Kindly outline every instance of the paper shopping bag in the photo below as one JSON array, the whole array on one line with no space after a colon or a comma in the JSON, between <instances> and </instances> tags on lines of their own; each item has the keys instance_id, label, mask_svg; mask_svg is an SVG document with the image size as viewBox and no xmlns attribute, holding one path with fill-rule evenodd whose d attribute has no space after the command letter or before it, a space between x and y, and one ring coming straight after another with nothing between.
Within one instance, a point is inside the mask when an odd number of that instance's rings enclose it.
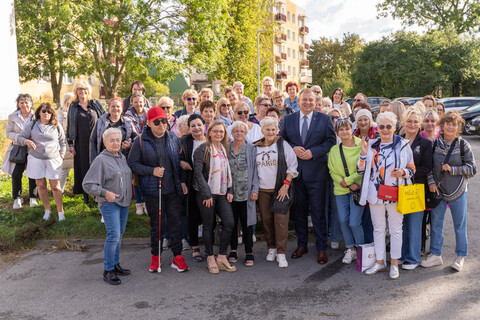
<instances>
[{"instance_id":1,"label":"paper shopping bag","mask_svg":"<svg viewBox=\"0 0 480 320\"><path fill-rule=\"evenodd\" d=\"M376 261L376 258L374 249L374 245L375 244L371 243L370 244L366 244L360 245L357 247L357 253L356 268L357 270L362 272L366 270L374 265Z\"/></svg>"},{"instance_id":2,"label":"paper shopping bag","mask_svg":"<svg viewBox=\"0 0 480 320\"><path fill-rule=\"evenodd\" d=\"M425 189L424 184L412 184L408 185L399 185L399 195L396 210L402 214L406 214L423 211L425 210Z\"/></svg>"}]
</instances>

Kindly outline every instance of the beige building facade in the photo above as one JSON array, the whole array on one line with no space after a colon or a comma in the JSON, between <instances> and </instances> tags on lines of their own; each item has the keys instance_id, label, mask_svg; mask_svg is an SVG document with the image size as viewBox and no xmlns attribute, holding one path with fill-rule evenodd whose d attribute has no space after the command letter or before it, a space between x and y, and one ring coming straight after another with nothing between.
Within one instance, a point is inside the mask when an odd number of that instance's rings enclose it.
<instances>
[{"instance_id":1,"label":"beige building facade","mask_svg":"<svg viewBox=\"0 0 480 320\"><path fill-rule=\"evenodd\" d=\"M306 25L307 16L305 10L289 0L275 0L272 10L272 20L276 23L273 44L273 49L272 70L274 71L273 78L275 82L275 87L280 90L285 90L286 82L293 81L299 84L300 88L305 88L312 83L312 75L307 58L307 53L309 46L306 42L306 38L309 32L309 28Z\"/></svg>"}]
</instances>

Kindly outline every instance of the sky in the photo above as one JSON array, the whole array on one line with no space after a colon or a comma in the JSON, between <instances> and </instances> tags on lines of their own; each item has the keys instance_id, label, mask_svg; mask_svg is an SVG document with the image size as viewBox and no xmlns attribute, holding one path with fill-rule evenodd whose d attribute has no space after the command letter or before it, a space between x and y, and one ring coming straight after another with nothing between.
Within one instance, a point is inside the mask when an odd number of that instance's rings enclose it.
<instances>
[{"instance_id":1,"label":"sky","mask_svg":"<svg viewBox=\"0 0 480 320\"><path fill-rule=\"evenodd\" d=\"M376 4L382 2L381 0L342 0L330 1L308 0L291 0L297 5L305 9L307 14L307 18L306 25L310 28L309 37L311 41L322 37L342 39L345 32L356 33L362 38L368 41L380 40L384 36L403 28L399 19L394 21L391 17L378 19L376 18L377 14ZM417 27L410 27L406 30L421 30Z\"/></svg>"}]
</instances>

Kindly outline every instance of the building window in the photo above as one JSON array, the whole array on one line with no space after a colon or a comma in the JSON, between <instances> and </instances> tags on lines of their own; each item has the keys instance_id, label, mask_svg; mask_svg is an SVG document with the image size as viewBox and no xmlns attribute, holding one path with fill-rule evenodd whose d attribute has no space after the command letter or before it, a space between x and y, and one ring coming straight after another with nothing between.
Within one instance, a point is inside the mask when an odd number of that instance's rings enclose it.
<instances>
[{"instance_id":1,"label":"building window","mask_svg":"<svg viewBox=\"0 0 480 320\"><path fill-rule=\"evenodd\" d=\"M296 51L294 48L292 51L292 56L295 60L296 56Z\"/></svg>"},{"instance_id":2,"label":"building window","mask_svg":"<svg viewBox=\"0 0 480 320\"><path fill-rule=\"evenodd\" d=\"M287 55L290 59L291 55L291 49L289 48L287 48Z\"/></svg>"},{"instance_id":3,"label":"building window","mask_svg":"<svg viewBox=\"0 0 480 320\"><path fill-rule=\"evenodd\" d=\"M287 11L287 21L290 21L290 13L291 12Z\"/></svg>"},{"instance_id":4,"label":"building window","mask_svg":"<svg viewBox=\"0 0 480 320\"><path fill-rule=\"evenodd\" d=\"M277 70L278 72L282 71L282 64L277 64Z\"/></svg>"},{"instance_id":5,"label":"building window","mask_svg":"<svg viewBox=\"0 0 480 320\"><path fill-rule=\"evenodd\" d=\"M290 40L290 30L287 30L287 39Z\"/></svg>"},{"instance_id":6,"label":"building window","mask_svg":"<svg viewBox=\"0 0 480 320\"><path fill-rule=\"evenodd\" d=\"M295 19L295 15L293 13L292 15L292 23L296 24L294 23L296 23Z\"/></svg>"},{"instance_id":7,"label":"building window","mask_svg":"<svg viewBox=\"0 0 480 320\"><path fill-rule=\"evenodd\" d=\"M292 32L292 40L295 41L296 34L294 33L296 32Z\"/></svg>"},{"instance_id":8,"label":"building window","mask_svg":"<svg viewBox=\"0 0 480 320\"><path fill-rule=\"evenodd\" d=\"M280 54L281 52L281 45L276 45L276 54Z\"/></svg>"},{"instance_id":9,"label":"building window","mask_svg":"<svg viewBox=\"0 0 480 320\"><path fill-rule=\"evenodd\" d=\"M296 71L296 67L293 67L293 76L297 76Z\"/></svg>"},{"instance_id":10,"label":"building window","mask_svg":"<svg viewBox=\"0 0 480 320\"><path fill-rule=\"evenodd\" d=\"M64 74L63 77L63 84L64 84L68 85L73 84L73 78L68 75L69 74Z\"/></svg>"},{"instance_id":11,"label":"building window","mask_svg":"<svg viewBox=\"0 0 480 320\"><path fill-rule=\"evenodd\" d=\"M291 66L288 66L288 73L291 74Z\"/></svg>"}]
</instances>

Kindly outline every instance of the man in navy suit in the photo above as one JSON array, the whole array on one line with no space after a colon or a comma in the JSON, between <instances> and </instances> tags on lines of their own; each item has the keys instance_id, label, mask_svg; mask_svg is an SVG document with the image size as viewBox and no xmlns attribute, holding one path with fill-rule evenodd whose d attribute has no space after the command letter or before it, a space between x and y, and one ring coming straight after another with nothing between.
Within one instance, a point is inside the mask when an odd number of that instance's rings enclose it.
<instances>
[{"instance_id":1,"label":"man in navy suit","mask_svg":"<svg viewBox=\"0 0 480 320\"><path fill-rule=\"evenodd\" d=\"M292 147L298 158L298 176L295 180L295 202L296 206L295 223L295 228L298 241L298 247L292 255L293 260L308 252L307 246L308 240L308 223L307 216L310 211L316 238L316 248L318 252L317 263L326 263L328 259L326 253L328 238L325 217L325 206L326 184L329 173L327 164L329 150L336 142L336 138L331 117L325 114L314 111L316 98L312 89L303 89L299 95L300 111L286 116L280 134Z\"/></svg>"}]
</instances>

